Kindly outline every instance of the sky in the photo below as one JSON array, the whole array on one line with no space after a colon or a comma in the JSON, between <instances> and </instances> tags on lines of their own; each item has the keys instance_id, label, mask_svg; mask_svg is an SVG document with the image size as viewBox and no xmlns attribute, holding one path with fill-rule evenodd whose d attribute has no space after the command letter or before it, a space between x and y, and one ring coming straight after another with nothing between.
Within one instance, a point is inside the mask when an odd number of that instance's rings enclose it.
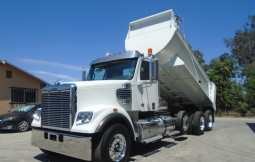
<instances>
[{"instance_id":1,"label":"sky","mask_svg":"<svg viewBox=\"0 0 255 162\"><path fill-rule=\"evenodd\" d=\"M107 52L114 53L125 53L125 40L129 27L130 22L165 11L173 8L174 14L185 19L185 31L188 41L191 45L193 50L198 49L204 54L204 58L208 64L211 59L215 58L226 52L230 53L230 49L225 46L223 38L233 38L236 30L241 29L248 20L248 15L255 15L255 0L92 0L0 0L0 60L5 60L34 75L52 84L58 79L65 81L74 81L81 80L82 76L82 68L89 66L94 59L104 57ZM181 23L180 30L183 30Z\"/></svg>"}]
</instances>

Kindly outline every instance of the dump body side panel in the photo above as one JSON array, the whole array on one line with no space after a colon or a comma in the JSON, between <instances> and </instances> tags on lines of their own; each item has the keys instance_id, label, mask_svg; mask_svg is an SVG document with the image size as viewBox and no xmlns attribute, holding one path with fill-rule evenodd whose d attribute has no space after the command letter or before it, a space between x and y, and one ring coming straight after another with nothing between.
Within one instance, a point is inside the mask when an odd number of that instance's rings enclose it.
<instances>
[{"instance_id":1,"label":"dump body side panel","mask_svg":"<svg viewBox=\"0 0 255 162\"><path fill-rule=\"evenodd\" d=\"M216 103L216 98L211 95L209 95L215 92L216 87L208 78L203 69L196 59L192 52L191 52L187 43L181 34L179 30L178 22L172 10L169 10L164 12L141 19L130 23L129 30L125 42L126 50L137 50L144 54L145 58L149 57L147 49L152 47L153 54L159 61L160 90L160 97L167 101L169 100L180 101L184 104L192 104L197 107L210 106L216 110L215 101Z\"/></svg>"}]
</instances>

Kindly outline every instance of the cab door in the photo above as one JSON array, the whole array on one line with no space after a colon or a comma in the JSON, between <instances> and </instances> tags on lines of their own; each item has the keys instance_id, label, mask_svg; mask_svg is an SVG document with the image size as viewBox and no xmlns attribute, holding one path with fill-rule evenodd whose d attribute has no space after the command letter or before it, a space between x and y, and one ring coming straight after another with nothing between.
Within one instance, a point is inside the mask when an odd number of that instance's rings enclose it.
<instances>
[{"instance_id":1,"label":"cab door","mask_svg":"<svg viewBox=\"0 0 255 162\"><path fill-rule=\"evenodd\" d=\"M149 60L142 60L140 66L140 67L137 78L137 82L143 84L138 84L136 87L136 99L137 105L141 111L151 111L158 110L158 87L158 81L151 81L149 77Z\"/></svg>"}]
</instances>

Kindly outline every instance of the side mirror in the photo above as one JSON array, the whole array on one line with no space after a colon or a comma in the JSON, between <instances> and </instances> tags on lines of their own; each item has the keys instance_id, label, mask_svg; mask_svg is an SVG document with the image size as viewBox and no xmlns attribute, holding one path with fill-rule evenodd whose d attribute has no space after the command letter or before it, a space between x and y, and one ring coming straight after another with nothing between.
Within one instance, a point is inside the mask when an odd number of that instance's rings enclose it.
<instances>
[{"instance_id":1,"label":"side mirror","mask_svg":"<svg viewBox=\"0 0 255 162\"><path fill-rule=\"evenodd\" d=\"M158 60L156 59L151 59L150 61L149 68L149 72L150 80L158 80Z\"/></svg>"},{"instance_id":2,"label":"side mirror","mask_svg":"<svg viewBox=\"0 0 255 162\"><path fill-rule=\"evenodd\" d=\"M46 83L45 82L41 82L40 85L40 87L41 89L46 86Z\"/></svg>"}]
</instances>

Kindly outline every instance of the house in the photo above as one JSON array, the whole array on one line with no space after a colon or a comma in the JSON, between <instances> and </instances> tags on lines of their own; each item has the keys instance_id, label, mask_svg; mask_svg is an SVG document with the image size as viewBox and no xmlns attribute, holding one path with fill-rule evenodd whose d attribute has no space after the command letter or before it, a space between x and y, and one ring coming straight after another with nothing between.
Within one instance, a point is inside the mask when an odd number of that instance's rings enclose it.
<instances>
[{"instance_id":1,"label":"house","mask_svg":"<svg viewBox=\"0 0 255 162\"><path fill-rule=\"evenodd\" d=\"M37 77L18 67L4 60L0 60L0 114L7 112L16 107L22 104L26 103L37 102L41 102L41 92L40 83L45 82L47 86L49 83Z\"/></svg>"}]
</instances>

